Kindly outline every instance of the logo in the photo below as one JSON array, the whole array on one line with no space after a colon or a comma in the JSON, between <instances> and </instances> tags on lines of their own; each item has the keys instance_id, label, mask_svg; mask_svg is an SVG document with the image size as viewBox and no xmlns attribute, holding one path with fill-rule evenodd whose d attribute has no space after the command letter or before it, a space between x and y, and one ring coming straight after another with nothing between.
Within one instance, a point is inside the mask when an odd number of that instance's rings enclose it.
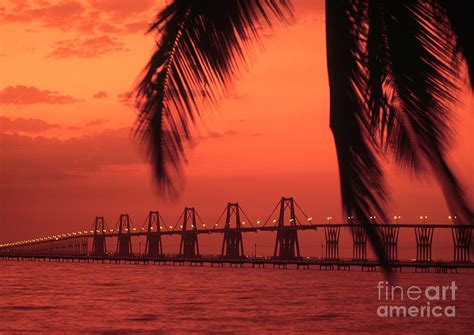
<instances>
[{"instance_id":1,"label":"logo","mask_svg":"<svg viewBox=\"0 0 474 335\"><path fill-rule=\"evenodd\" d=\"M453 280L449 285L436 285L424 287L416 286L411 286L407 288L391 285L386 281L379 281L377 287L378 299L381 303L376 310L379 317L419 317L424 318L437 317L455 317L456 311L456 307L454 303L456 299L456 291L458 288Z\"/></svg>"}]
</instances>

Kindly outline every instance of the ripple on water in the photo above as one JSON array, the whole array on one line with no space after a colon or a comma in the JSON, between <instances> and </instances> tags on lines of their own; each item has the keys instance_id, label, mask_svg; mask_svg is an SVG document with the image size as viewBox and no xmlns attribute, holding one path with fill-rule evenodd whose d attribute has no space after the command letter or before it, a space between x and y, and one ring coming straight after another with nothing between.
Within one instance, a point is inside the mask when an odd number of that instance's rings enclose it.
<instances>
[{"instance_id":1,"label":"ripple on water","mask_svg":"<svg viewBox=\"0 0 474 335\"><path fill-rule=\"evenodd\" d=\"M146 315L142 315L128 319L129 321L140 322L145 322L158 320L158 316L156 315L148 314L144 314Z\"/></svg>"},{"instance_id":2,"label":"ripple on water","mask_svg":"<svg viewBox=\"0 0 474 335\"><path fill-rule=\"evenodd\" d=\"M246 269L245 270L179 267L143 267L125 266L118 267L93 264L64 264L25 262L0 262L0 333L27 332L124 334L137 333L159 334L180 333L290 333L339 332L344 333L367 332L375 329L396 334L404 330L417 333L471 333L474 328L474 283L472 275L426 274L400 273L396 280L404 287L446 284L454 280L459 288L456 294L456 319L421 319L411 320L378 318L375 311L380 304L377 298L377 282L384 279L381 273L344 272L293 271Z\"/></svg>"},{"instance_id":3,"label":"ripple on water","mask_svg":"<svg viewBox=\"0 0 474 335\"><path fill-rule=\"evenodd\" d=\"M0 310L5 310L24 311L44 310L51 310L58 309L58 307L56 306L52 306L44 305L46 306L27 305L14 305L10 306L0 306Z\"/></svg>"}]
</instances>

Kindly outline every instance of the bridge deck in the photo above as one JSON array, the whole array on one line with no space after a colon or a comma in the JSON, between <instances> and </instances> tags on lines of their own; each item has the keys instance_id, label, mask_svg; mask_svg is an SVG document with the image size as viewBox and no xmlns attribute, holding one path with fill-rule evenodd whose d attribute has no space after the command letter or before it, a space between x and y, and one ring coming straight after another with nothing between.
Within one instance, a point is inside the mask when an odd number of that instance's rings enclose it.
<instances>
[{"instance_id":1,"label":"bridge deck","mask_svg":"<svg viewBox=\"0 0 474 335\"><path fill-rule=\"evenodd\" d=\"M328 269L347 270L351 267L358 267L362 270L376 271L381 266L379 262L374 260L330 259L316 258L306 258L282 259L267 257L247 257L236 259L230 259L213 256L205 256L194 258L186 258L175 256L151 257L141 256L123 257L119 257L112 255L103 256L83 255L45 255L10 254L6 255L0 255L0 259L7 260L50 261L91 262L114 263L149 264L174 265L196 265L225 266L223 265L244 267L249 264L253 267L265 267L265 265L280 268L287 268L288 266L298 268L308 268L317 266L321 269ZM421 262L413 260L401 260L390 263L393 269L398 270L405 268L419 269L427 271L433 269L438 272L457 271L457 269L474 269L474 262L468 262L437 261L425 262Z\"/></svg>"}]
</instances>

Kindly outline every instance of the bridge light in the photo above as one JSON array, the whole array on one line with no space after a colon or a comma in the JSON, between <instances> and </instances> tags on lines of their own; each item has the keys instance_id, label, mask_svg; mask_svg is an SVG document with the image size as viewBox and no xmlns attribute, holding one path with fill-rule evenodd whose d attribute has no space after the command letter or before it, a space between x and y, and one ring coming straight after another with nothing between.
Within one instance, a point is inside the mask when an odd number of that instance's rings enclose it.
<instances>
[{"instance_id":1,"label":"bridge light","mask_svg":"<svg viewBox=\"0 0 474 335\"><path fill-rule=\"evenodd\" d=\"M128 228L125 228L125 231L128 232L129 231Z\"/></svg>"},{"instance_id":2,"label":"bridge light","mask_svg":"<svg viewBox=\"0 0 474 335\"><path fill-rule=\"evenodd\" d=\"M206 224L201 225L205 228L206 226Z\"/></svg>"},{"instance_id":3,"label":"bridge light","mask_svg":"<svg viewBox=\"0 0 474 335\"><path fill-rule=\"evenodd\" d=\"M245 225L245 222L242 222L242 225Z\"/></svg>"},{"instance_id":4,"label":"bridge light","mask_svg":"<svg viewBox=\"0 0 474 335\"><path fill-rule=\"evenodd\" d=\"M451 214L450 216L449 214L448 219L451 220L452 218Z\"/></svg>"},{"instance_id":5,"label":"bridge light","mask_svg":"<svg viewBox=\"0 0 474 335\"><path fill-rule=\"evenodd\" d=\"M160 229L163 229L165 227L161 226L160 225Z\"/></svg>"},{"instance_id":6,"label":"bridge light","mask_svg":"<svg viewBox=\"0 0 474 335\"><path fill-rule=\"evenodd\" d=\"M113 229L109 229L110 233L111 232L115 231Z\"/></svg>"},{"instance_id":7,"label":"bridge light","mask_svg":"<svg viewBox=\"0 0 474 335\"><path fill-rule=\"evenodd\" d=\"M173 229L173 226L170 225L169 228L172 229Z\"/></svg>"},{"instance_id":8,"label":"bridge light","mask_svg":"<svg viewBox=\"0 0 474 335\"><path fill-rule=\"evenodd\" d=\"M180 226L181 230L183 227L181 224Z\"/></svg>"},{"instance_id":9,"label":"bridge light","mask_svg":"<svg viewBox=\"0 0 474 335\"><path fill-rule=\"evenodd\" d=\"M312 217L308 217L310 218L307 218L307 221L312 221Z\"/></svg>"},{"instance_id":10,"label":"bridge light","mask_svg":"<svg viewBox=\"0 0 474 335\"><path fill-rule=\"evenodd\" d=\"M258 219L256 223L259 224L260 224L260 221Z\"/></svg>"},{"instance_id":11,"label":"bridge light","mask_svg":"<svg viewBox=\"0 0 474 335\"><path fill-rule=\"evenodd\" d=\"M215 226L216 227L219 225L216 223Z\"/></svg>"},{"instance_id":12,"label":"bridge light","mask_svg":"<svg viewBox=\"0 0 474 335\"><path fill-rule=\"evenodd\" d=\"M134 226L133 231L136 231L136 228Z\"/></svg>"},{"instance_id":13,"label":"bridge light","mask_svg":"<svg viewBox=\"0 0 474 335\"><path fill-rule=\"evenodd\" d=\"M275 219L274 218L273 223L276 223L277 220Z\"/></svg>"},{"instance_id":14,"label":"bridge light","mask_svg":"<svg viewBox=\"0 0 474 335\"><path fill-rule=\"evenodd\" d=\"M155 230L154 229L153 225L152 227L150 227L151 230Z\"/></svg>"}]
</instances>

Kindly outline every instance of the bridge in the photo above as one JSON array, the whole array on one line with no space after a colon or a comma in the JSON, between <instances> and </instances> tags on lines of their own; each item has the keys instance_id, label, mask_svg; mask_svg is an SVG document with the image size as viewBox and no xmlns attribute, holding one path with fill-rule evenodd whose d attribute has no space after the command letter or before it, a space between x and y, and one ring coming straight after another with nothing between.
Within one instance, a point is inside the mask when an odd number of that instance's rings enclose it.
<instances>
[{"instance_id":1,"label":"bridge","mask_svg":"<svg viewBox=\"0 0 474 335\"><path fill-rule=\"evenodd\" d=\"M250 265L261 267L268 265L285 268L292 265L298 268L307 268L318 265L321 269L348 269L355 266L368 271L375 271L380 265L378 261L369 259L367 255L367 231L353 217L349 217L346 224L331 224L331 217L327 218L328 224L314 224L312 218L307 216L295 200L291 197L282 197L266 221L251 221L238 203L228 203L216 223L209 225L202 220L195 208L186 207L174 226L166 226L158 211L150 211L142 227L136 228L128 214L121 214L113 228L108 227L103 217L96 217L92 227L87 230L43 237L22 241L0 244L0 258L7 259L46 260L96 262L122 262L166 264L214 265L221 266L225 264L240 266ZM444 272L455 271L459 268L472 269L474 265L470 260L471 237L474 224L455 224L456 216L450 216L451 224L433 224L423 223L428 217L420 217L422 224L405 224L397 223L401 217L394 216L394 223L388 224L377 223L375 216L370 218L373 226L381 238L392 269L410 268L426 272L432 270ZM243 234L258 231L276 232L274 251L273 256L264 257L246 256L244 252ZM306 230L323 230L325 239L325 256L319 258L303 257L300 252L298 235ZM434 231L450 232L453 244L453 256L451 260L434 261L432 255ZM411 260L400 260L398 256L398 240L401 229L414 231L416 242L416 249ZM223 234L219 256L201 255L199 248L199 237L203 234ZM342 259L339 255L339 242L341 229L349 229L352 237L352 259ZM181 238L178 254L164 254L162 237L178 234ZM146 237L145 253L133 253L132 238ZM116 239L115 249L109 250L111 238Z\"/></svg>"}]
</instances>

